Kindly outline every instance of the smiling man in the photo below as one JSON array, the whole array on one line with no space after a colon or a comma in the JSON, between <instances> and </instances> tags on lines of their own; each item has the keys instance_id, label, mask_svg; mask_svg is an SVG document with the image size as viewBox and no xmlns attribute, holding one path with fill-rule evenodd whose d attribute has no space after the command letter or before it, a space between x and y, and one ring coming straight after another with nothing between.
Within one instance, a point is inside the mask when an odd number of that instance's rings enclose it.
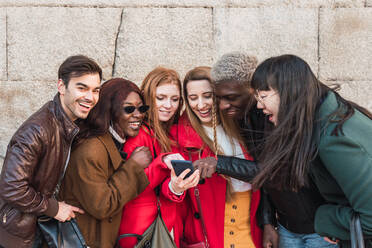
<instances>
[{"instance_id":1,"label":"smiling man","mask_svg":"<svg viewBox=\"0 0 372 248\"><path fill-rule=\"evenodd\" d=\"M259 146L258 143L262 141L264 126L267 122L264 113L256 107L255 95L250 91L250 83L251 77L257 65L257 58L240 52L231 52L223 55L215 64L212 68L211 74L214 84L218 107L222 112L221 118L232 118L239 124L240 128L239 132L243 138L246 146L250 154L256 159L258 155ZM201 159L194 162L194 166L200 169L201 178L211 177L213 173L225 174L244 181L249 181L254 177L258 170L255 163L251 166L246 166L245 162L238 159L234 159L224 156L218 156L218 161L213 157ZM236 168L233 166L226 166L236 162L239 167L234 174L229 168ZM244 167L240 168L241 162L244 162ZM242 174L242 168L246 171Z\"/></svg>"},{"instance_id":2,"label":"smiling man","mask_svg":"<svg viewBox=\"0 0 372 248\"><path fill-rule=\"evenodd\" d=\"M56 200L54 196L58 192L57 185L64 174L70 155L71 144L79 129L74 122L78 119L85 119L98 101L102 71L98 64L91 59L81 55L68 57L61 65L58 72L58 92L52 101L47 102L44 106L26 120L16 132L9 143L0 178L0 214L2 218L0 224L0 247L38 247L41 238L36 223L37 216L46 215L63 222L75 217L75 212L84 213L81 209Z\"/></svg>"},{"instance_id":3,"label":"smiling man","mask_svg":"<svg viewBox=\"0 0 372 248\"><path fill-rule=\"evenodd\" d=\"M265 117L262 111L257 109L255 98L250 89L250 85L251 77L257 65L257 58L240 52L231 52L223 55L216 63L213 67L211 73L212 78L215 84L215 92L219 109L222 110L223 116L220 118L233 118L238 122L241 128L240 132L250 153L256 158L257 156L257 141L262 140L262 132L249 132L248 130L262 130L265 122Z\"/></svg>"}]
</instances>

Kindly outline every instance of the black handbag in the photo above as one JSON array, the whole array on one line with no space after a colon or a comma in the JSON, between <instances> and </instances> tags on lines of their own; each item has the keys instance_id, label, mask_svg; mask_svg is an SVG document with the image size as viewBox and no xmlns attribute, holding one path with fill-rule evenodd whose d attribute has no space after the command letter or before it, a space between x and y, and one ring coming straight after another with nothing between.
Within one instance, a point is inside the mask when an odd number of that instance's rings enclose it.
<instances>
[{"instance_id":1,"label":"black handbag","mask_svg":"<svg viewBox=\"0 0 372 248\"><path fill-rule=\"evenodd\" d=\"M88 247L78 227L77 223L75 219L69 220L71 221L61 222L51 217L46 216L42 216L38 218L38 226L43 237L49 248L86 248Z\"/></svg>"},{"instance_id":2,"label":"black handbag","mask_svg":"<svg viewBox=\"0 0 372 248\"><path fill-rule=\"evenodd\" d=\"M363 239L363 234L360 221L359 214L354 212L350 223L350 227L351 243L351 248L365 248L364 237Z\"/></svg>"},{"instance_id":3,"label":"black handbag","mask_svg":"<svg viewBox=\"0 0 372 248\"><path fill-rule=\"evenodd\" d=\"M61 222L51 217L44 215L38 217L37 224L44 241L47 243L48 247L53 248L86 248L88 247L81 233L77 223L75 219L71 219L70 221ZM69 150L67 161L64 170L54 191L53 195L54 197L58 195L59 189L63 178L65 174L69 159L71 150Z\"/></svg>"}]
</instances>

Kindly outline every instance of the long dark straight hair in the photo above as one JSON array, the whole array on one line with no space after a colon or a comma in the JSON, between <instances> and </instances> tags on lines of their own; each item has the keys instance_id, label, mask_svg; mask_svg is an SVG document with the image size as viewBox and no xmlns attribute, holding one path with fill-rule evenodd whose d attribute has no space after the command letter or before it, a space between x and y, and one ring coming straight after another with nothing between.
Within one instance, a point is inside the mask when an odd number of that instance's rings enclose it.
<instances>
[{"instance_id":1,"label":"long dark straight hair","mask_svg":"<svg viewBox=\"0 0 372 248\"><path fill-rule=\"evenodd\" d=\"M365 109L352 102L346 100L316 78L309 65L302 59L294 55L281 55L283 56L273 57L266 60L259 65L253 75L251 85L252 89L260 91L275 90L280 98L280 102L277 120L277 126L267 133L263 150L259 158L260 167L260 171L253 181L254 187L260 187L267 182L272 186L283 189L296 191L302 187L308 185L308 170L311 163L316 157L318 152L319 128L320 120L317 120L317 112L322 101L331 90L335 93L338 103L338 108L328 117L338 123L337 124L331 135L339 135L342 130L343 125L354 113L356 108L357 109L372 119L372 115Z\"/></svg>"}]
</instances>

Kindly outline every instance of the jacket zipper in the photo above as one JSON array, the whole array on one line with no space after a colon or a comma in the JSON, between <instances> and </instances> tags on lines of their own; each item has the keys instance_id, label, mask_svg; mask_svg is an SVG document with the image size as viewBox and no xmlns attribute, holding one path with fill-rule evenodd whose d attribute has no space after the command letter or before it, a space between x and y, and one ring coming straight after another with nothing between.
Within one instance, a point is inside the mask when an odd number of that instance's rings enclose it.
<instances>
[{"instance_id":1,"label":"jacket zipper","mask_svg":"<svg viewBox=\"0 0 372 248\"><path fill-rule=\"evenodd\" d=\"M7 220L7 215L11 208L10 206L5 205L1 210L0 214L2 212L3 214L2 219L2 223L5 224L6 224Z\"/></svg>"}]
</instances>

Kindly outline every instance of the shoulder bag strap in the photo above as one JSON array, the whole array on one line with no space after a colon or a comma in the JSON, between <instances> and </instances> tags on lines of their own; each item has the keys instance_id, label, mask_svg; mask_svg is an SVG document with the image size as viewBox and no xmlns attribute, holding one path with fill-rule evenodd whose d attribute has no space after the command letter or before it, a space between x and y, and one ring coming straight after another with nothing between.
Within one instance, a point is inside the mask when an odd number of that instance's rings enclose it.
<instances>
[{"instance_id":1,"label":"shoulder bag strap","mask_svg":"<svg viewBox=\"0 0 372 248\"><path fill-rule=\"evenodd\" d=\"M203 215L202 212L201 204L200 199L199 190L197 186L196 185L194 192L197 203L197 206L200 216L201 223L204 237L205 241L206 248L209 248L209 244L208 241L206 228Z\"/></svg>"},{"instance_id":2,"label":"shoulder bag strap","mask_svg":"<svg viewBox=\"0 0 372 248\"><path fill-rule=\"evenodd\" d=\"M71 145L68 151L68 154L64 167L62 175L61 175L55 188L53 194L54 197L57 198L60 188L60 186L64 177L69 161L71 153Z\"/></svg>"}]
</instances>

